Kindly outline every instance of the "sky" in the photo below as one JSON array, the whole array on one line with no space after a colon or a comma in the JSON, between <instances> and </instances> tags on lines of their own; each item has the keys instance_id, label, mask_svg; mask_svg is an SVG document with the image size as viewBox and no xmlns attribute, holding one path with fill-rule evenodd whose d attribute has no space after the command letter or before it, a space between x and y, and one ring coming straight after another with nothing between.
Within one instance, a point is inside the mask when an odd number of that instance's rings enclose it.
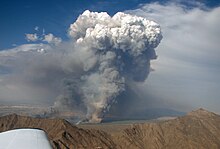
<instances>
[{"instance_id":1,"label":"sky","mask_svg":"<svg viewBox=\"0 0 220 149\"><path fill-rule=\"evenodd\" d=\"M111 16L118 12L124 12L133 15L139 16L157 22L161 27L163 38L161 42L155 50L158 56L156 60L151 61L151 71L147 79L143 82L139 84L135 84L135 90L140 98L135 99L131 102L133 106L141 109L153 107L158 108L168 108L186 112L201 107L219 113L220 99L220 94L219 90L220 86L220 41L220 18L220 2L212 0L205 0L185 2L178 0L164 1L132 0L117 0L113 1L101 0L65 0L65 2L60 0L49 1L37 0L22 1L10 0L2 0L0 3L0 51L1 56L0 71L0 103L29 103L43 103L52 104L53 99L57 98L60 88L56 87L62 75L66 74L57 70L55 58L47 61L43 57L41 62L35 61L35 63L29 65L28 69L24 69L20 66L26 67L33 58L39 58L36 56L29 56L29 52L23 55L19 55L14 61L19 63L11 65L11 58L15 57L17 51L27 51L36 49L42 54L45 50L54 48L57 54L58 49L62 49L69 48L70 40L69 34L70 24L74 23L79 15L88 10L98 12L106 12ZM43 75L46 71L51 77L39 77L39 75ZM45 65L45 67L38 67L41 65ZM51 56L58 57L58 54ZM38 35L35 38L34 34Z\"/></svg>"},{"instance_id":2,"label":"sky","mask_svg":"<svg viewBox=\"0 0 220 149\"><path fill-rule=\"evenodd\" d=\"M108 12L111 16L117 12L136 8L141 3L149 2L145 0L130 0L129 3L125 0L116 1L104 0L65 0L65 2L62 0L51 0L47 1L43 0L25 0L21 1L11 0L10 1L6 0L1 0L0 5L0 20L1 24L0 31L1 32L0 39L1 39L0 44L0 49L4 49L12 47L13 44L19 45L25 43L24 34L33 32L35 27L38 26L41 30L44 28L46 32L51 32L57 36L64 38L66 38L68 26L85 10L97 11L101 12L102 11Z\"/></svg>"},{"instance_id":3,"label":"sky","mask_svg":"<svg viewBox=\"0 0 220 149\"><path fill-rule=\"evenodd\" d=\"M148 3L157 1L153 0L129 0L129 2L126 0L65 0L65 3L61 0L47 0L49 1L41 0L24 0L20 1L12 0L0 0L0 23L1 21L0 30L0 50L10 48L14 45L18 45L26 43L24 36L25 33L29 33L34 32L34 29L37 25L41 30L45 29L46 32L51 32L55 35L67 39L67 30L72 22L85 10L97 11L99 12L103 11L107 12L111 15L115 14L116 12L134 9L139 7L139 5ZM200 1L211 7L216 7L220 2L213 0L209 1L201 0ZM167 0L160 0L159 3L165 3Z\"/></svg>"}]
</instances>

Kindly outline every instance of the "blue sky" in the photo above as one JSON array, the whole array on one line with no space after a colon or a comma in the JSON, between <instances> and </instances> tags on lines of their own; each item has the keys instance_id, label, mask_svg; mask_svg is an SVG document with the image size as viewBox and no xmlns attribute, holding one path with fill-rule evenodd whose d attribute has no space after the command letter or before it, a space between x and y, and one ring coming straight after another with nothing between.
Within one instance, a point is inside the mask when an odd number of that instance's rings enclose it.
<instances>
[{"instance_id":1,"label":"blue sky","mask_svg":"<svg viewBox=\"0 0 220 149\"><path fill-rule=\"evenodd\" d=\"M14 0L0 0L0 20L1 24L0 29L0 49L4 49L7 48L12 47L12 44L21 44L26 42L24 38L24 34L33 32L34 27L37 26L46 30L46 32L51 32L57 36L59 36L65 39L67 30L69 26L83 11L87 9L93 11L105 11L112 15L119 11L122 11L135 8L141 3L149 2L145 0L136 1L138 0L130 0L129 2L126 0L115 1L105 0L65 0L65 2L62 0L51 0L47 1L43 0L24 0L20 1Z\"/></svg>"},{"instance_id":2,"label":"blue sky","mask_svg":"<svg viewBox=\"0 0 220 149\"><path fill-rule=\"evenodd\" d=\"M43 53L44 50L51 49L50 45L43 41L44 45L36 44L42 42L42 40L35 42L28 42L25 38L26 33L36 33L35 26L39 27L38 34L42 34L44 28L46 34L52 33L58 42L61 37L63 42L70 40L67 34L69 27L83 11L88 10L101 12L102 11L108 12L111 16L120 11L139 16L152 20L160 24L163 35L162 41L156 49L158 57L157 60L151 62L151 66L154 70L143 84L138 85L138 93L141 97L138 101L134 100L133 106L142 109L147 105L158 108L169 108L181 111L189 111L196 108L203 107L216 112L220 113L219 107L220 105L220 94L219 90L220 86L220 41L219 43L220 35L220 2L215 0L203 0L184 2L180 0L162 1L134 0L99 0L55 0L51 1L41 0L0 0L0 103L4 100L11 102L18 103L17 98L28 100L32 98L31 102L38 103L49 99L56 98L58 89L53 86L56 82L56 77L60 77L60 71L54 70L56 62L45 63L52 68L47 69L39 67L35 70L28 68L32 71L26 76L22 76L25 70L22 64L26 66L31 59L28 54L15 56L17 51L26 51L36 49ZM43 75L50 71L59 73L54 75L54 79L49 77L48 80L38 80L34 77L40 77L34 74L30 79L26 77L33 73ZM56 47L53 49L64 49L69 46L66 42L60 47ZM13 57L17 57L14 61L10 61ZM10 80L12 75L14 80ZM19 63L16 64L17 58ZM35 65L40 65L40 62Z\"/></svg>"},{"instance_id":3,"label":"blue sky","mask_svg":"<svg viewBox=\"0 0 220 149\"><path fill-rule=\"evenodd\" d=\"M139 5L158 1L152 0L64 0L66 1L60 0L24 0L20 1L14 0L0 0L0 23L0 50L4 49L11 48L13 44L19 45L26 43L25 37L25 33L33 33L36 25L42 30L44 28L46 32L51 32L55 35L66 39L66 33L69 26L83 11L87 9L93 11L103 11L107 12L111 15L115 14L116 12L128 10L137 8ZM213 0L202 0L199 2L204 2L208 6L212 7L216 7L220 2ZM165 3L167 0L160 0L159 3Z\"/></svg>"}]
</instances>

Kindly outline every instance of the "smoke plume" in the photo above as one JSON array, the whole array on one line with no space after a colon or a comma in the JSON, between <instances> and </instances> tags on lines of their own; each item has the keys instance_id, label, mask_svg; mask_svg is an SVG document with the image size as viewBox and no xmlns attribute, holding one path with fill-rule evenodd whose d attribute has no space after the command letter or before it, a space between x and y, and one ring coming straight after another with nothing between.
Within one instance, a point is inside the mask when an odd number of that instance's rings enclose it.
<instances>
[{"instance_id":1,"label":"smoke plume","mask_svg":"<svg viewBox=\"0 0 220 149\"><path fill-rule=\"evenodd\" d=\"M84 55L82 62L83 70L85 74L82 77L83 86L81 87L83 95L83 100L87 107L88 117L93 121L99 121L102 116L101 114L110 108L111 104L115 102L116 97L125 90L126 83L129 81L144 81L148 75L150 66L150 60L156 58L154 48L156 48L162 38L159 25L152 21L139 17L133 16L119 12L112 17L104 12L101 13L91 12L87 10L83 14L79 16L75 23L71 24L69 31L69 35L76 41L77 46L79 46L78 51Z\"/></svg>"},{"instance_id":2,"label":"smoke plume","mask_svg":"<svg viewBox=\"0 0 220 149\"><path fill-rule=\"evenodd\" d=\"M23 51L17 52L16 60L11 61L9 68L16 67L17 71L15 72L16 80L22 80L32 84L41 86L43 83L46 88L52 87L57 94L54 107L63 110L73 110L80 111L85 113L85 118L92 122L100 122L106 111L107 112L113 103L117 102L116 97L126 90L130 83L140 82L144 82L150 71L150 60L156 59L155 49L161 41L162 37L160 27L157 23L153 22L141 17L134 16L120 12L111 17L107 13L103 12L99 13L86 10L83 14L81 14L75 22L71 24L68 32L70 39L69 41L60 43L59 45L42 44L35 50ZM13 74L6 79L13 79ZM29 67L23 68L24 65Z\"/></svg>"}]
</instances>

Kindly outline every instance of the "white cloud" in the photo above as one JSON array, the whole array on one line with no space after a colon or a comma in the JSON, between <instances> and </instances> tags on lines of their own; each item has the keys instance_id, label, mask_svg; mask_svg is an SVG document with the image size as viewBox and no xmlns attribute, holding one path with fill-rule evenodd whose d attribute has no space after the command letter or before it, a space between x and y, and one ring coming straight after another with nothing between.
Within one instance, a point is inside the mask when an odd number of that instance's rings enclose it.
<instances>
[{"instance_id":1,"label":"white cloud","mask_svg":"<svg viewBox=\"0 0 220 149\"><path fill-rule=\"evenodd\" d=\"M0 57L1 59L5 57L13 57L17 56L22 53L33 52L43 51L40 49L44 49L44 51L50 49L50 46L46 44L22 44L24 45L17 46L11 49L4 50L0 51Z\"/></svg>"},{"instance_id":2,"label":"white cloud","mask_svg":"<svg viewBox=\"0 0 220 149\"><path fill-rule=\"evenodd\" d=\"M45 34L45 30L43 27L42 34L38 34L40 28L37 26L33 29L38 33L29 34L25 34L25 37L28 42L31 42L29 41L34 42L39 41L44 42L48 42L46 43L57 45L61 43L62 41L63 40L59 37L54 36L52 33Z\"/></svg>"},{"instance_id":3,"label":"white cloud","mask_svg":"<svg viewBox=\"0 0 220 149\"><path fill-rule=\"evenodd\" d=\"M26 40L30 42L30 41L34 42L38 40L38 37L36 33L32 34L25 34L26 38Z\"/></svg>"},{"instance_id":4,"label":"white cloud","mask_svg":"<svg viewBox=\"0 0 220 149\"><path fill-rule=\"evenodd\" d=\"M142 5L139 9L128 11L126 12L151 19L155 21L161 25L163 36L164 37L157 51L159 57L157 61L153 62L153 67L156 69L147 81L147 89L152 91L150 93L156 92L155 96L159 99L163 99L165 104L170 103L166 105L177 108L183 105L182 109L186 111L186 107L197 107L201 106L220 112L219 110L220 100L219 102L220 93L217 91L220 86L220 77L219 79L220 69L219 65L220 63L220 41L219 43L220 35L220 7L214 8L206 8L203 4L196 2L198 3L193 3L194 7L190 8L179 3L168 3L164 5L157 3Z\"/></svg>"},{"instance_id":5,"label":"white cloud","mask_svg":"<svg viewBox=\"0 0 220 149\"><path fill-rule=\"evenodd\" d=\"M37 31L39 31L39 27L37 26L35 26L34 30Z\"/></svg>"},{"instance_id":6,"label":"white cloud","mask_svg":"<svg viewBox=\"0 0 220 149\"><path fill-rule=\"evenodd\" d=\"M62 39L58 37L55 37L52 33L48 33L50 34L44 35L44 37L43 41L48 42L48 43L57 45L62 42Z\"/></svg>"}]
</instances>

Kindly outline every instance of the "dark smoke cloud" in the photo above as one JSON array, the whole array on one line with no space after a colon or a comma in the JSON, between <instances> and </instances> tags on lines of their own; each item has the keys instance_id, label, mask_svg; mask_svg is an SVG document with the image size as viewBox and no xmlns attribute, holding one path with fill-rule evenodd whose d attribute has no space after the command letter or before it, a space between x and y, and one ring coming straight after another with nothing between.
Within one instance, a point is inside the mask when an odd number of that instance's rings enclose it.
<instances>
[{"instance_id":1,"label":"dark smoke cloud","mask_svg":"<svg viewBox=\"0 0 220 149\"><path fill-rule=\"evenodd\" d=\"M0 55L1 59L0 66L5 68L8 72L13 71L0 78L1 82L7 85L16 83L21 85L28 84L35 88L43 86L50 93L54 92L55 100L54 107L60 110L70 110L83 111L87 119L91 122L100 122L103 116L110 108L113 103L115 103L118 96L125 93L130 84L138 82L144 82L150 71L150 60L156 59L155 49L159 44L162 37L160 28L158 24L141 17L134 16L119 12L112 17L105 13L91 12L87 10L70 26L69 31L70 41L57 44L40 44L28 45L1 52Z\"/></svg>"}]
</instances>

